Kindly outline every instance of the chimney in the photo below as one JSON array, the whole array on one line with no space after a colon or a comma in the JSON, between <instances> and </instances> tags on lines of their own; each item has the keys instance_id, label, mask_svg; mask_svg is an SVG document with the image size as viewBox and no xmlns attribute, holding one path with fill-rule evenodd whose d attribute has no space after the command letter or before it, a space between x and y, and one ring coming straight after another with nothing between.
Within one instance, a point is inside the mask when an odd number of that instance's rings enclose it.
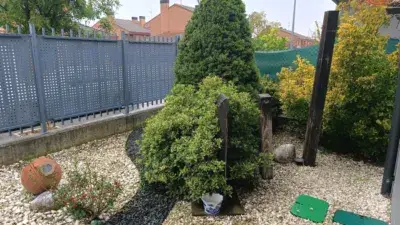
<instances>
[{"instance_id":1,"label":"chimney","mask_svg":"<svg viewBox=\"0 0 400 225\"><path fill-rule=\"evenodd\" d=\"M141 27L145 27L144 26L146 22L146 20L144 16L140 16L139 19L140 19L140 23Z\"/></svg>"},{"instance_id":2,"label":"chimney","mask_svg":"<svg viewBox=\"0 0 400 225\"><path fill-rule=\"evenodd\" d=\"M161 14L160 12L161 18L161 34L167 34L169 31L169 0L160 0Z\"/></svg>"},{"instance_id":3,"label":"chimney","mask_svg":"<svg viewBox=\"0 0 400 225\"><path fill-rule=\"evenodd\" d=\"M137 24L140 23L138 21L138 17L132 17L131 19L133 20L131 21Z\"/></svg>"}]
</instances>

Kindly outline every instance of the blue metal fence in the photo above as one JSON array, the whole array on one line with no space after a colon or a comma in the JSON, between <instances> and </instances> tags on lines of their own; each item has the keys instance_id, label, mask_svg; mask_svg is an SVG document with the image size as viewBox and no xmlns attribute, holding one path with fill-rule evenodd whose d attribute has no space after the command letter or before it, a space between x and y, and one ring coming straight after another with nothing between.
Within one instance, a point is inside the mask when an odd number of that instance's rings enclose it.
<instances>
[{"instance_id":1,"label":"blue metal fence","mask_svg":"<svg viewBox=\"0 0 400 225\"><path fill-rule=\"evenodd\" d=\"M41 36L36 34L34 26L30 25L30 35L20 34L20 28L17 34L0 34L0 132L11 132L12 130L35 126L41 124L43 133L45 132L49 121L62 121L74 118L86 117L90 114L100 113L124 109L124 113L129 113L130 106L162 100L172 87L174 80L173 67L177 50L177 39L164 37L135 38L135 40L126 40L122 33L123 40L113 40L102 37L98 38L81 37L81 31L75 37L71 30L68 37L55 35L54 29L49 36L43 29Z\"/></svg>"}]
</instances>

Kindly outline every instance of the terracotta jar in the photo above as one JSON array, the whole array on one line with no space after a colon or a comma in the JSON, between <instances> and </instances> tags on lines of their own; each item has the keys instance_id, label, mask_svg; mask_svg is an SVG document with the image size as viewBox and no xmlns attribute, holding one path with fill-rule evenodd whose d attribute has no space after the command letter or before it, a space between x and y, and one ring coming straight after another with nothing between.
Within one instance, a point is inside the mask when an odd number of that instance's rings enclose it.
<instances>
[{"instance_id":1,"label":"terracotta jar","mask_svg":"<svg viewBox=\"0 0 400 225\"><path fill-rule=\"evenodd\" d=\"M62 175L62 171L60 165L52 159L44 157L40 157L29 164L22 169L21 176L21 182L25 189L29 192L36 195L41 193L45 191L56 187L59 183L61 179Z\"/></svg>"}]
</instances>

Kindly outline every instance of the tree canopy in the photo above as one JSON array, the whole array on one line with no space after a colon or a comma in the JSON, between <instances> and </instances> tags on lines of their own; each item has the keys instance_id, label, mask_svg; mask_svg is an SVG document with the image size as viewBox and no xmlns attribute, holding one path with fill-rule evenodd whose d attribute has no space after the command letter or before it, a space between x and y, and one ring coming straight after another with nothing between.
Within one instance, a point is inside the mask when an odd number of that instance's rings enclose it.
<instances>
[{"instance_id":1,"label":"tree canopy","mask_svg":"<svg viewBox=\"0 0 400 225\"><path fill-rule=\"evenodd\" d=\"M279 29L282 25L278 22L272 22L267 20L265 11L259 12L254 12L249 15L248 18L253 39L254 46L256 51L274 51L283 50L287 49L287 45L288 39L283 37L279 37Z\"/></svg>"},{"instance_id":2,"label":"tree canopy","mask_svg":"<svg viewBox=\"0 0 400 225\"><path fill-rule=\"evenodd\" d=\"M278 22L276 22L268 21L267 18L266 13L263 11L259 12L255 12L251 13L248 17L252 34L252 36L256 38L257 37L267 34L270 28L278 28L282 25Z\"/></svg>"},{"instance_id":3,"label":"tree canopy","mask_svg":"<svg viewBox=\"0 0 400 225\"><path fill-rule=\"evenodd\" d=\"M67 29L77 29L79 21L98 19L105 16L113 15L115 10L119 5L119 0L0 0L0 25L8 24L11 26L15 26L21 24L26 31L28 28L28 24L32 23L39 27L51 28L52 27L58 30L62 28Z\"/></svg>"}]
</instances>

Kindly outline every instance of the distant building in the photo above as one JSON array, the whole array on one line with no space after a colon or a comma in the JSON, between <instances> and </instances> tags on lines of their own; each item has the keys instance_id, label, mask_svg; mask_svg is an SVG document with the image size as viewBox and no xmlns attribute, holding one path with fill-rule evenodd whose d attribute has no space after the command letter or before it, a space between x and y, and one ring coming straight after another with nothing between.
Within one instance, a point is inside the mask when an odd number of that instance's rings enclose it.
<instances>
[{"instance_id":1,"label":"distant building","mask_svg":"<svg viewBox=\"0 0 400 225\"><path fill-rule=\"evenodd\" d=\"M195 8L183 5L177 4L170 6L169 0L160 0L160 13L144 25L144 29L145 28L150 30L152 36L170 36L170 37L178 35L184 34L185 28L187 24L191 18Z\"/></svg>"},{"instance_id":2,"label":"distant building","mask_svg":"<svg viewBox=\"0 0 400 225\"><path fill-rule=\"evenodd\" d=\"M177 4L170 6L169 0L160 0L160 13L144 25L144 29L145 28L150 30L152 36L174 36L184 34L187 23L189 22L194 12L195 8L193 7ZM299 34L295 33L295 37L294 46L297 48L307 47L315 44L315 40L309 37ZM291 40L292 32L281 28L279 32L279 36L286 37Z\"/></svg>"},{"instance_id":3,"label":"distant building","mask_svg":"<svg viewBox=\"0 0 400 225\"><path fill-rule=\"evenodd\" d=\"M312 46L316 44L316 40L313 39L307 36L302 35L297 33L294 33L294 37L293 46L295 48L302 48ZM281 37L286 37L288 40L287 46L290 46L290 44L292 40L292 31L287 30L283 28L280 28L278 34Z\"/></svg>"},{"instance_id":4,"label":"distant building","mask_svg":"<svg viewBox=\"0 0 400 225\"><path fill-rule=\"evenodd\" d=\"M135 36L144 37L150 36L151 34L150 30L144 28L145 22L145 18L144 16L140 16L138 21L138 17L132 17L132 20L116 19L117 18L112 19L113 28L113 32L116 33L117 39L121 39L121 32L124 31L128 36L133 37ZM100 24L98 21L96 24L92 26L94 29L101 30Z\"/></svg>"}]
</instances>

